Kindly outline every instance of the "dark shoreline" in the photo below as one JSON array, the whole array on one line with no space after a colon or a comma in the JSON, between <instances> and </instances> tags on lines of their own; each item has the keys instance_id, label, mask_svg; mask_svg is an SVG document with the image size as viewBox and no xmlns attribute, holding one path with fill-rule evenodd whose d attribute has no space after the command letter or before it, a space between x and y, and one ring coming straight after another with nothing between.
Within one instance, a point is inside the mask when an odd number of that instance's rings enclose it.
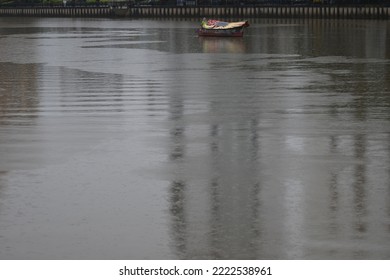
<instances>
[{"instance_id":1,"label":"dark shoreline","mask_svg":"<svg viewBox=\"0 0 390 280\"><path fill-rule=\"evenodd\" d=\"M129 7L112 7L108 6L94 7L23 7L11 8L13 7L0 8L0 16L23 16L46 17L116 17L139 18L200 18L205 17L228 18L310 18L333 19L379 19L386 20L390 19L390 7L382 6L189 6L185 7L159 6Z\"/></svg>"}]
</instances>

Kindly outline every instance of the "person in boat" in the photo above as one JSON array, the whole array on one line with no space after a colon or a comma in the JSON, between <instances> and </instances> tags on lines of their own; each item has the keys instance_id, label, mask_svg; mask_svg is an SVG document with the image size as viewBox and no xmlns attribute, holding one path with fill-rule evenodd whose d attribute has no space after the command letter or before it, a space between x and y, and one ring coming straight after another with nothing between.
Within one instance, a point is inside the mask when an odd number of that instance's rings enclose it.
<instances>
[{"instance_id":1,"label":"person in boat","mask_svg":"<svg viewBox=\"0 0 390 280\"><path fill-rule=\"evenodd\" d=\"M204 28L207 24L207 19L204 17L201 22L201 27Z\"/></svg>"}]
</instances>

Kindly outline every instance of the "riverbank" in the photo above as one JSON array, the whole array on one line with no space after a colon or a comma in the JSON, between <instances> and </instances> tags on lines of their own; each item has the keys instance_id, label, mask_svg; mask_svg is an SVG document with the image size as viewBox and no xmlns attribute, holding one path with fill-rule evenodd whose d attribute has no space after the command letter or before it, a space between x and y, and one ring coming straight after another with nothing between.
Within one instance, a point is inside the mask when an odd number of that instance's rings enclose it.
<instances>
[{"instance_id":1,"label":"riverbank","mask_svg":"<svg viewBox=\"0 0 390 280\"><path fill-rule=\"evenodd\" d=\"M0 8L0 16L25 16L48 17L110 17L115 16L114 8L108 7L34 7L14 8L10 8Z\"/></svg>"},{"instance_id":2,"label":"riverbank","mask_svg":"<svg viewBox=\"0 0 390 280\"><path fill-rule=\"evenodd\" d=\"M308 18L353 19L390 19L390 7L376 6L372 6L366 7L362 6L358 7L322 6L261 6L241 7L233 6L205 7L207 6L181 7L151 6L153 7L125 7L121 8L105 7L44 7L22 8L0 8L0 16L26 16L49 17L101 17L164 18L194 17L198 18L205 17L230 18L258 18L262 17L279 18Z\"/></svg>"}]
</instances>

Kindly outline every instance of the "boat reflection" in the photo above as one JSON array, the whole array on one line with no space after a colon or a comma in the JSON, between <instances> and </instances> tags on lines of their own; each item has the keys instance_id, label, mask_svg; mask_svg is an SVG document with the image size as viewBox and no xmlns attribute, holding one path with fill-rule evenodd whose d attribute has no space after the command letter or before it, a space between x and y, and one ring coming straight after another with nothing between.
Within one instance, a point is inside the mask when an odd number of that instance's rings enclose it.
<instances>
[{"instance_id":1,"label":"boat reflection","mask_svg":"<svg viewBox=\"0 0 390 280\"><path fill-rule=\"evenodd\" d=\"M200 37L199 39L201 43L203 52L206 53L244 53L246 50L246 46L243 38L228 38L204 37Z\"/></svg>"}]
</instances>

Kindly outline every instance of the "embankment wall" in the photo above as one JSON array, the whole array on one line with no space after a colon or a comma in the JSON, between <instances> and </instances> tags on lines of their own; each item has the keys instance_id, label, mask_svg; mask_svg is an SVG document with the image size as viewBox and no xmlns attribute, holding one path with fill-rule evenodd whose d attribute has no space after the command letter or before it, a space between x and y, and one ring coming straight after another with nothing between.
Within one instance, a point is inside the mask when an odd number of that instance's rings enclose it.
<instances>
[{"instance_id":1,"label":"embankment wall","mask_svg":"<svg viewBox=\"0 0 390 280\"><path fill-rule=\"evenodd\" d=\"M102 7L56 7L16 8L0 8L0 16L26 16L49 17L116 17L149 18L176 18L181 17L212 18L262 18L266 17L273 18L317 18L360 19L390 19L390 7L346 7L324 6L274 6L228 7L202 7L198 6L194 7L173 7L156 6L152 7L136 7L124 8Z\"/></svg>"}]
</instances>

